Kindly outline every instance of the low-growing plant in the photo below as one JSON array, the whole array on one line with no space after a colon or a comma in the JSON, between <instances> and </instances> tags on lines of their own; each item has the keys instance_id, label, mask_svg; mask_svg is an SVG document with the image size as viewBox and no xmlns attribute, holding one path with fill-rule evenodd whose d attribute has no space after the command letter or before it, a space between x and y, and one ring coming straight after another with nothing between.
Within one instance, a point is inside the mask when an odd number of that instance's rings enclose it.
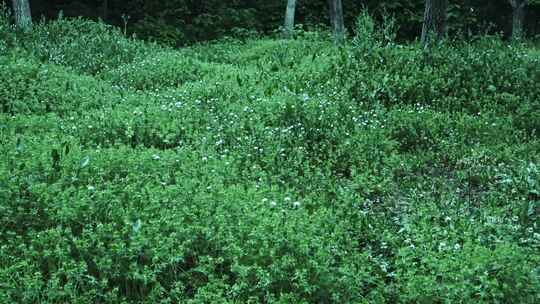
<instances>
[{"instance_id":1,"label":"low-growing plant","mask_svg":"<svg viewBox=\"0 0 540 304\"><path fill-rule=\"evenodd\" d=\"M120 30L101 22L97 23L79 18L75 19L60 18L52 22L44 23L27 34L20 42L25 50L43 62L66 66L71 68L78 72L87 74L94 75L131 63L136 58L142 57L160 49L156 46L146 45L123 35Z\"/></svg>"},{"instance_id":2,"label":"low-growing plant","mask_svg":"<svg viewBox=\"0 0 540 304\"><path fill-rule=\"evenodd\" d=\"M169 51L167 52L158 52L153 54L147 58L142 59L136 63L126 64L110 70L102 75L103 78L124 89L131 89L148 91L180 87L187 82L200 80L206 74L212 72L212 67L176 52Z\"/></svg>"},{"instance_id":3,"label":"low-growing plant","mask_svg":"<svg viewBox=\"0 0 540 304\"><path fill-rule=\"evenodd\" d=\"M444 42L427 58L418 45L398 45L394 40L395 29L390 21L384 28L365 14L360 19L361 31L352 43L335 48L325 33L303 32L293 40L271 39L222 40L178 50L165 49L129 39L103 25L83 20L63 20L37 25L34 33L23 34L0 28L0 35L14 35L0 56L0 288L1 303L293 303L536 303L540 301L539 162L538 115L538 56L527 45L509 45L491 36L472 43ZM83 41L98 44L84 49Z\"/></svg>"},{"instance_id":4,"label":"low-growing plant","mask_svg":"<svg viewBox=\"0 0 540 304\"><path fill-rule=\"evenodd\" d=\"M20 57L20 53L13 52L7 56L0 56L0 63L2 67L0 74L0 111L11 115L20 114L55 113L63 115L71 111L76 111L98 107L111 102L116 103L121 101L121 92L98 80L85 75L77 75L68 68L47 63L41 63L33 58Z\"/></svg>"}]
</instances>

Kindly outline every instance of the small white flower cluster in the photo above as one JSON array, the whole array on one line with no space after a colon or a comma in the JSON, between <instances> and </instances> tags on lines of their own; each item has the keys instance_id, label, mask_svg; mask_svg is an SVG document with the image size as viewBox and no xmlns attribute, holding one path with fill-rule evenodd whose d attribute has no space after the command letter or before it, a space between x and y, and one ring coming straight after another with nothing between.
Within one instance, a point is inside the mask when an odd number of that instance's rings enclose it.
<instances>
[{"instance_id":1,"label":"small white flower cluster","mask_svg":"<svg viewBox=\"0 0 540 304\"><path fill-rule=\"evenodd\" d=\"M292 202L292 199L289 197L285 197L284 200L284 204L292 206L294 208L299 208L301 207L301 203L298 201L296 201ZM270 200L266 198L265 198L261 201L266 204L267 203L273 208L277 206L279 204L274 200Z\"/></svg>"},{"instance_id":2,"label":"small white flower cluster","mask_svg":"<svg viewBox=\"0 0 540 304\"><path fill-rule=\"evenodd\" d=\"M458 251L461 249L461 245L458 243L454 244L453 246L445 242L441 242L440 244L439 242L438 250L439 252L444 251L449 251L451 250Z\"/></svg>"},{"instance_id":3,"label":"small white flower cluster","mask_svg":"<svg viewBox=\"0 0 540 304\"><path fill-rule=\"evenodd\" d=\"M387 121L386 119L378 117L378 115L375 111L371 111L362 114L356 117L352 117L353 122L358 125L369 128L373 129L384 128L385 124Z\"/></svg>"}]
</instances>

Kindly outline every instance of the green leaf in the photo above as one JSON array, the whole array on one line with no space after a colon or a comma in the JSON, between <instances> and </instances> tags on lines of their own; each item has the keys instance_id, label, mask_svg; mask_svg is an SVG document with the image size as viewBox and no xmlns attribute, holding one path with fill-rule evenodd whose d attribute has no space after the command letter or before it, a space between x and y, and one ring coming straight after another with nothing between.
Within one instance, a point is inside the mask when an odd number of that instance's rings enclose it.
<instances>
[{"instance_id":1,"label":"green leaf","mask_svg":"<svg viewBox=\"0 0 540 304\"><path fill-rule=\"evenodd\" d=\"M140 219L137 219L133 224L132 228L133 230L133 234L137 234L140 230L142 226L142 223Z\"/></svg>"},{"instance_id":2,"label":"green leaf","mask_svg":"<svg viewBox=\"0 0 540 304\"><path fill-rule=\"evenodd\" d=\"M527 215L529 218L533 216L535 213L535 207L536 207L534 202L529 202L528 210L527 211Z\"/></svg>"},{"instance_id":3,"label":"green leaf","mask_svg":"<svg viewBox=\"0 0 540 304\"><path fill-rule=\"evenodd\" d=\"M82 169L88 166L90 162L90 158L91 157L87 156L83 158L80 163L80 169Z\"/></svg>"}]
</instances>

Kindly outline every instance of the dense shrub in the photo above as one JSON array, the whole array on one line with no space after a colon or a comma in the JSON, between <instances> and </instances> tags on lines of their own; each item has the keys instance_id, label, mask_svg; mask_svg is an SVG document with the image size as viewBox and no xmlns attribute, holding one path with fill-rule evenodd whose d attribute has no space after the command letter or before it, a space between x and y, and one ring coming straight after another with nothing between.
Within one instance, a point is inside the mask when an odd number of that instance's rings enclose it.
<instances>
[{"instance_id":1,"label":"dense shrub","mask_svg":"<svg viewBox=\"0 0 540 304\"><path fill-rule=\"evenodd\" d=\"M75 19L69 19L59 18L58 20L38 26L24 37L21 43L28 52L43 62L66 66L72 68L78 72L93 75L131 63L135 59L144 56L157 49L126 37L117 29L103 23L98 23L79 18Z\"/></svg>"},{"instance_id":2,"label":"dense shrub","mask_svg":"<svg viewBox=\"0 0 540 304\"><path fill-rule=\"evenodd\" d=\"M72 111L80 111L103 106L107 104L121 102L121 93L98 80L87 76L74 74L70 69L55 65L40 62L32 58L26 58L21 52L0 57L0 64L2 68L0 72L0 109L2 113L15 114L45 113L54 112L62 115Z\"/></svg>"},{"instance_id":3,"label":"dense shrub","mask_svg":"<svg viewBox=\"0 0 540 304\"><path fill-rule=\"evenodd\" d=\"M337 72L344 79L343 84L348 86L353 97L359 100L366 100L371 103L382 103L386 106L407 104L412 105L418 104L446 111L460 111L464 109L470 113L478 113L486 108L499 110L503 112L514 111L522 104L533 103L539 99L540 93L535 82L540 76L538 56L532 56L530 51L519 46L508 46L496 38L484 39L470 45L459 42L454 43L448 42L427 53L416 47L396 47L392 45L394 31L390 23L386 23L380 28L365 14L358 19L358 35L354 40L354 47L342 58L343 64Z\"/></svg>"},{"instance_id":4,"label":"dense shrub","mask_svg":"<svg viewBox=\"0 0 540 304\"><path fill-rule=\"evenodd\" d=\"M494 37L471 44L444 44L428 55L414 45L402 46L394 42L395 26L382 27L365 15L359 24L362 35L340 48L333 47L325 33L302 33L294 40L226 40L175 51L131 41L99 24L78 20L38 26L34 34L17 33L0 60L0 303L87 303L427 303L507 302L536 303L540 301L540 188L538 124L538 51L522 46L509 46ZM82 47L84 39L98 39L104 49ZM68 34L65 40L55 34L40 36L54 26ZM90 37L97 33L110 33L104 39ZM31 51L38 40L44 49ZM43 54L68 54L64 59ZM85 63L97 55L96 65Z\"/></svg>"},{"instance_id":5,"label":"dense shrub","mask_svg":"<svg viewBox=\"0 0 540 304\"><path fill-rule=\"evenodd\" d=\"M168 52L157 52L148 57L134 63L123 65L104 74L102 77L123 88L129 88L139 90L156 90L165 88L178 87L182 86L186 82L200 80L202 76L212 71L212 67L191 58L175 52L170 51Z\"/></svg>"},{"instance_id":6,"label":"dense shrub","mask_svg":"<svg viewBox=\"0 0 540 304\"><path fill-rule=\"evenodd\" d=\"M454 244L443 241L438 244L433 244L435 249L425 248L432 244L418 244L420 248L408 248L401 251L397 266L399 274L397 280L402 289L403 302L431 303L436 302L471 302L484 303L505 302L509 299L522 303L533 303L539 300L537 289L540 285L537 266L539 261L535 258L531 259L527 252L523 252L519 247L513 246L507 244L499 245L492 249L486 247L468 243L462 245L458 242Z\"/></svg>"}]
</instances>

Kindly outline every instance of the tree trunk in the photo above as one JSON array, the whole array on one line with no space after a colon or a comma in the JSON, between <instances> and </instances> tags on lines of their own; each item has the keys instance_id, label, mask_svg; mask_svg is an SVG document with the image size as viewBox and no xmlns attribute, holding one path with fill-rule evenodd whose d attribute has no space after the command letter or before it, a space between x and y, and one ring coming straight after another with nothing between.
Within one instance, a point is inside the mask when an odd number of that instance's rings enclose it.
<instances>
[{"instance_id":1,"label":"tree trunk","mask_svg":"<svg viewBox=\"0 0 540 304\"><path fill-rule=\"evenodd\" d=\"M430 44L430 40L431 36L435 36L437 41L443 38L446 32L446 13L448 5L448 0L426 0L425 5L424 19L422 31L421 42L424 47L426 47Z\"/></svg>"},{"instance_id":2,"label":"tree trunk","mask_svg":"<svg viewBox=\"0 0 540 304\"><path fill-rule=\"evenodd\" d=\"M30 7L29 0L12 0L13 10L16 25L21 29L26 30L30 29L32 26L32 21Z\"/></svg>"},{"instance_id":3,"label":"tree trunk","mask_svg":"<svg viewBox=\"0 0 540 304\"><path fill-rule=\"evenodd\" d=\"M291 38L293 34L294 30L295 10L296 4L296 0L288 0L287 5L285 20L284 28L285 30L285 35L287 38Z\"/></svg>"},{"instance_id":4,"label":"tree trunk","mask_svg":"<svg viewBox=\"0 0 540 304\"><path fill-rule=\"evenodd\" d=\"M108 18L108 0L103 0L103 5L102 18L105 23Z\"/></svg>"},{"instance_id":5,"label":"tree trunk","mask_svg":"<svg viewBox=\"0 0 540 304\"><path fill-rule=\"evenodd\" d=\"M343 43L345 36L345 30L343 13L342 0L329 0L329 6L331 26L332 26L334 39L335 44L339 44Z\"/></svg>"},{"instance_id":6,"label":"tree trunk","mask_svg":"<svg viewBox=\"0 0 540 304\"><path fill-rule=\"evenodd\" d=\"M524 24L525 12L527 4L527 0L509 0L513 10L512 15L513 18L512 23L512 40L519 40L523 37L524 29L523 31Z\"/></svg>"}]
</instances>

